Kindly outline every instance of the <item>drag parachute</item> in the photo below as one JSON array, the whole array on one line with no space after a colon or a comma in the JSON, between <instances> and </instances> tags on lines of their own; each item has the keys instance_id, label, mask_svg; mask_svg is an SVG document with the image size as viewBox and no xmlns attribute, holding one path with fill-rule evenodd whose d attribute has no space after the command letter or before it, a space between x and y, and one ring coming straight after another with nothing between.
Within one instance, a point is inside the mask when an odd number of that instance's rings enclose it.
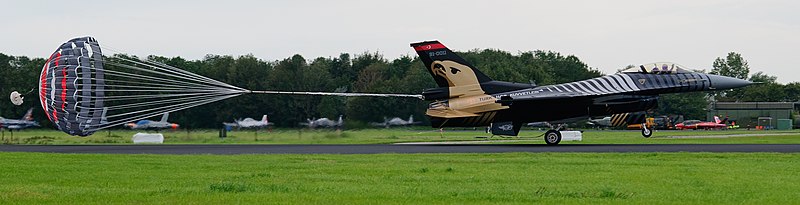
<instances>
[{"instance_id":1,"label":"drag parachute","mask_svg":"<svg viewBox=\"0 0 800 205\"><path fill-rule=\"evenodd\" d=\"M41 104L49 120L53 122L59 129L69 134L85 136L92 133L91 128L96 128L100 126L101 113L104 101L105 87L101 49L96 41L90 37L73 39L63 44L52 54L46 62L41 73L39 84L39 95Z\"/></svg>"},{"instance_id":2,"label":"drag parachute","mask_svg":"<svg viewBox=\"0 0 800 205\"><path fill-rule=\"evenodd\" d=\"M56 125L58 129L71 135L88 136L98 130L134 121L200 105L242 94L246 90L146 59L141 59L123 54L105 55L98 42L93 37L83 37L73 39L61 45L47 60L42 70L39 82L39 99L48 119Z\"/></svg>"},{"instance_id":3,"label":"drag parachute","mask_svg":"<svg viewBox=\"0 0 800 205\"><path fill-rule=\"evenodd\" d=\"M43 67L39 81L39 99L48 119L55 124L58 129L71 135L86 136L90 135L98 130L201 105L249 93L272 94L354 96L395 97L412 97L421 98L421 95L391 94L350 93L264 91L252 91L234 86L159 62L152 58L138 58L106 47L102 48L93 37L79 37L62 44L48 59Z\"/></svg>"}]
</instances>

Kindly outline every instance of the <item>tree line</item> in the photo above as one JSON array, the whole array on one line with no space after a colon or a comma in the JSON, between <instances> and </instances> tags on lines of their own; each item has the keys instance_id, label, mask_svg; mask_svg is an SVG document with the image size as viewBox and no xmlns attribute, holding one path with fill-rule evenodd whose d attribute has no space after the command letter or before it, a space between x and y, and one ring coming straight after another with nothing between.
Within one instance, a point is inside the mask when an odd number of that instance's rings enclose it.
<instances>
[{"instance_id":1,"label":"tree line","mask_svg":"<svg viewBox=\"0 0 800 205\"><path fill-rule=\"evenodd\" d=\"M247 55L237 57L225 55L208 55L199 60L189 60L179 57L147 56L149 60L157 61L240 87L255 90L389 93L419 94L424 89L437 86L427 70L417 57L404 56L394 59L387 59L379 53L365 53L352 55L345 53L338 56L307 59L299 54L283 59L270 61ZM364 125L368 122L382 122L384 117L399 117L406 118L410 115L427 123L427 119L423 117L429 102L411 98L353 97L274 95L244 95L238 97L172 113L169 119L185 128L219 128L221 122L230 122L237 118L251 117L258 119L265 114L278 126L291 127L310 118L336 118L341 115L349 124ZM574 56L551 51L530 51L513 54L502 50L485 49L456 52L493 79L514 82L527 82L544 85L578 81L603 75L599 70L590 67ZM761 73L756 73L750 78L766 83L751 87L742 92L676 94L663 96L656 114L680 114L698 118L705 115L704 108L708 104L709 96L716 96L716 100L765 101L796 101L800 93L800 84L794 82L784 86L776 82L774 77ZM34 117L46 127L52 127L41 111L36 90L38 76L46 59L0 54L0 93L7 95L16 90L26 95L24 106L15 106L4 99L0 105L0 116L8 118L19 118L30 106L35 108ZM731 67L717 69L717 63L713 72L726 72L742 75L735 58ZM776 90L780 90L781 94L775 95Z\"/></svg>"}]
</instances>

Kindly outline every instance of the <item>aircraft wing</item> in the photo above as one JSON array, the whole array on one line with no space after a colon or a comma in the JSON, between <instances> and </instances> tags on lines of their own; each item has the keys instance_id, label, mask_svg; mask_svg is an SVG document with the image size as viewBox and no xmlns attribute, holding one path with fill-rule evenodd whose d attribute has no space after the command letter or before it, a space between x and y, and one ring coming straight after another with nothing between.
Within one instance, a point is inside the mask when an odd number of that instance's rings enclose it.
<instances>
[{"instance_id":1,"label":"aircraft wing","mask_svg":"<svg viewBox=\"0 0 800 205\"><path fill-rule=\"evenodd\" d=\"M562 99L598 95L596 94L583 92L573 91L568 91L557 89L548 85L547 87L538 87L533 89L529 89L511 92L500 96L497 102L500 103L509 103L521 101L543 100Z\"/></svg>"}]
</instances>

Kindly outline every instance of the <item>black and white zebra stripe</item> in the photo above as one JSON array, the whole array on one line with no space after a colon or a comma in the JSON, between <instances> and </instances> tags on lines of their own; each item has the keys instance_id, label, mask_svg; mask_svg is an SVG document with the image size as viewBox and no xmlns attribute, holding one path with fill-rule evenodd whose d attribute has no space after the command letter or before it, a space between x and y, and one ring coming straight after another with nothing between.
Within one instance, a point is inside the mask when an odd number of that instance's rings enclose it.
<instances>
[{"instance_id":1,"label":"black and white zebra stripe","mask_svg":"<svg viewBox=\"0 0 800 205\"><path fill-rule=\"evenodd\" d=\"M510 94L512 96L522 96L532 94L561 92L578 93L582 95L603 95L620 93L641 91L659 89L672 89L679 92L702 90L709 86L708 78L705 74L695 73L663 74L640 74L619 74L604 76L586 80L568 83L538 87L531 90L518 91Z\"/></svg>"}]
</instances>

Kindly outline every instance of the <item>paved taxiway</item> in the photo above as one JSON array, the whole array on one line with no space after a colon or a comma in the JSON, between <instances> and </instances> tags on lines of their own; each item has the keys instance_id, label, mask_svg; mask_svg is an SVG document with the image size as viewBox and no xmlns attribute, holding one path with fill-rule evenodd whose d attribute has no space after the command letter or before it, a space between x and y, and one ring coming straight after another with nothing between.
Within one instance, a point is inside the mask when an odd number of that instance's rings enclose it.
<instances>
[{"instance_id":1,"label":"paved taxiway","mask_svg":"<svg viewBox=\"0 0 800 205\"><path fill-rule=\"evenodd\" d=\"M800 152L800 144L623 144L619 145L595 144L580 144L574 145L568 144L555 146L539 145L489 145L464 144L460 145L0 145L0 152L35 152L58 153L91 153L114 154L365 154L388 153L492 153L515 152Z\"/></svg>"}]
</instances>

